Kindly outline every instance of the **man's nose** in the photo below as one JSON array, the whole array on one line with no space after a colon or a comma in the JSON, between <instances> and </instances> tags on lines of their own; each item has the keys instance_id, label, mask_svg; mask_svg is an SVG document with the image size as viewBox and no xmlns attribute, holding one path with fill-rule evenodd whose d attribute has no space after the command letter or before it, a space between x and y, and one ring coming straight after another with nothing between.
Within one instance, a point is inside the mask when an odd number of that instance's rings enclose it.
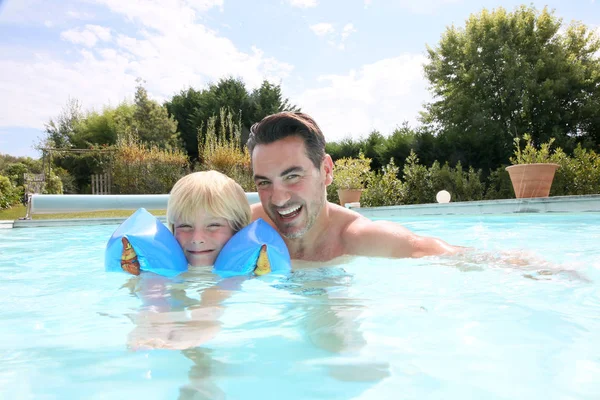
<instances>
[{"instance_id":1,"label":"man's nose","mask_svg":"<svg viewBox=\"0 0 600 400\"><path fill-rule=\"evenodd\" d=\"M276 206L282 206L286 204L290 198L291 197L288 191L281 185L274 184L273 186L273 190L271 198L271 203Z\"/></svg>"}]
</instances>

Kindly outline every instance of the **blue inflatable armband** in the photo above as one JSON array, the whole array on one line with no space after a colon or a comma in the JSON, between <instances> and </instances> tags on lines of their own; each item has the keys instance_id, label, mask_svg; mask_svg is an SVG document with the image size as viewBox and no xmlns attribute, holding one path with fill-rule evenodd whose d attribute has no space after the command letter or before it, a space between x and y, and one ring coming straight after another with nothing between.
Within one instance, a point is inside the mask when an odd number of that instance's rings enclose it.
<instances>
[{"instance_id":1,"label":"blue inflatable armband","mask_svg":"<svg viewBox=\"0 0 600 400\"><path fill-rule=\"evenodd\" d=\"M227 277L252 274L261 275L268 273L285 275L291 273L291 262L289 252L285 243L277 231L262 219L257 219L234 235L225 245L216 259L213 271L222 277Z\"/></svg>"},{"instance_id":2,"label":"blue inflatable armband","mask_svg":"<svg viewBox=\"0 0 600 400\"><path fill-rule=\"evenodd\" d=\"M171 231L159 220L143 208L140 208L120 225L115 231L107 243L105 251L105 270L110 272L125 271L138 276L142 271L146 271L169 277L173 277L188 270L188 263L184 253Z\"/></svg>"}]
</instances>

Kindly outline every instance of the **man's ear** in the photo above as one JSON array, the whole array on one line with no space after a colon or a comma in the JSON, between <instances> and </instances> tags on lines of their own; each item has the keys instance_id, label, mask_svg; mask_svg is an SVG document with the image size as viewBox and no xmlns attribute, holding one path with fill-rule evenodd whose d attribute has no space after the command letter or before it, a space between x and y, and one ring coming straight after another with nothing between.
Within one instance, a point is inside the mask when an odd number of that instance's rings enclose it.
<instances>
[{"instance_id":1,"label":"man's ear","mask_svg":"<svg viewBox=\"0 0 600 400\"><path fill-rule=\"evenodd\" d=\"M329 154L325 154L322 165L325 173L325 184L326 186L330 185L333 181L333 174L334 164L330 155Z\"/></svg>"}]
</instances>

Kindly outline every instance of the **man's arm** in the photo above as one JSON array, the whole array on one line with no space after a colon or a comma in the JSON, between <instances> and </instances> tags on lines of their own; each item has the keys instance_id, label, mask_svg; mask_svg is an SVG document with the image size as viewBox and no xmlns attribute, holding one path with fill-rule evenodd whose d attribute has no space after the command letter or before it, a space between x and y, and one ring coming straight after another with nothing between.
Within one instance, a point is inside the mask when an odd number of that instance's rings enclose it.
<instances>
[{"instance_id":1,"label":"man's arm","mask_svg":"<svg viewBox=\"0 0 600 400\"><path fill-rule=\"evenodd\" d=\"M347 249L351 254L363 256L401 258L415 258L434 255L454 254L464 250L465 248L451 245L440 239L432 237L420 236L414 233L397 223L386 221L372 221L360 218L353 222L346 231L344 241Z\"/></svg>"}]
</instances>

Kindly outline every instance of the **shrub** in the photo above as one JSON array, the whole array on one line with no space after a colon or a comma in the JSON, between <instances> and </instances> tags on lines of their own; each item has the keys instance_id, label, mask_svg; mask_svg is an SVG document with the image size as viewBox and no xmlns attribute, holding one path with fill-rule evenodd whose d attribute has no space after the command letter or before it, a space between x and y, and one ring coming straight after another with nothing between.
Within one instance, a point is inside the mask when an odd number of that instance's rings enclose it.
<instances>
[{"instance_id":1,"label":"shrub","mask_svg":"<svg viewBox=\"0 0 600 400\"><path fill-rule=\"evenodd\" d=\"M199 154L202 161L199 170L216 170L228 176L236 181L247 192L256 191L252 173L250 156L247 148L241 146L241 121L234 122L232 113L224 108L220 109L220 125L216 127L216 117L209 118L207 125L203 144L200 135L198 135L199 145ZM203 130L201 126L199 133Z\"/></svg>"},{"instance_id":2,"label":"shrub","mask_svg":"<svg viewBox=\"0 0 600 400\"><path fill-rule=\"evenodd\" d=\"M504 166L502 166L491 172L487 179L487 188L485 194L484 199L488 200L501 199L510 199L514 198L514 191L510 177Z\"/></svg>"},{"instance_id":3,"label":"shrub","mask_svg":"<svg viewBox=\"0 0 600 400\"><path fill-rule=\"evenodd\" d=\"M361 150L358 158L351 158L347 157L341 158L335 161L333 179L339 189L363 189L366 185L371 177L370 165L371 159L365 157Z\"/></svg>"},{"instance_id":4,"label":"shrub","mask_svg":"<svg viewBox=\"0 0 600 400\"><path fill-rule=\"evenodd\" d=\"M399 205L403 203L404 191L404 186L398 178L399 171L399 167L395 165L393 156L387 165L383 167L380 173L372 174L366 189L361 196L361 206L370 207Z\"/></svg>"},{"instance_id":5,"label":"shrub","mask_svg":"<svg viewBox=\"0 0 600 400\"><path fill-rule=\"evenodd\" d=\"M555 140L553 137L547 142L542 144L538 150L534 145L530 134L524 134L522 138L526 141L524 149L521 150L520 143L521 139L517 137L514 140L514 144L515 148L513 157L510 157L510 160L513 165L519 164L540 163L554 163L557 159L556 152L551 152L551 147Z\"/></svg>"},{"instance_id":6,"label":"shrub","mask_svg":"<svg viewBox=\"0 0 600 400\"><path fill-rule=\"evenodd\" d=\"M169 193L176 181L188 172L188 166L187 157L181 150L161 149L154 145L145 146L136 135L130 133L119 137L117 141L116 150L113 156L112 183L116 192L123 194L162 194Z\"/></svg>"},{"instance_id":7,"label":"shrub","mask_svg":"<svg viewBox=\"0 0 600 400\"><path fill-rule=\"evenodd\" d=\"M19 193L18 188L14 186L9 178L0 174L0 209L6 209L20 202L22 196Z\"/></svg>"},{"instance_id":8,"label":"shrub","mask_svg":"<svg viewBox=\"0 0 600 400\"><path fill-rule=\"evenodd\" d=\"M421 204L434 202L436 192L431 186L431 181L429 178L430 175L427 167L419 164L419 160L415 152L411 150L410 154L406 159L403 171L403 180L405 187L403 201L406 204Z\"/></svg>"},{"instance_id":9,"label":"shrub","mask_svg":"<svg viewBox=\"0 0 600 400\"><path fill-rule=\"evenodd\" d=\"M566 195L577 195L596 194L600 193L600 158L594 151L583 149L579 144L575 149L572 157L568 157L561 149L557 149L554 159L561 167L557 171L551 189L551 194L555 196Z\"/></svg>"}]
</instances>

